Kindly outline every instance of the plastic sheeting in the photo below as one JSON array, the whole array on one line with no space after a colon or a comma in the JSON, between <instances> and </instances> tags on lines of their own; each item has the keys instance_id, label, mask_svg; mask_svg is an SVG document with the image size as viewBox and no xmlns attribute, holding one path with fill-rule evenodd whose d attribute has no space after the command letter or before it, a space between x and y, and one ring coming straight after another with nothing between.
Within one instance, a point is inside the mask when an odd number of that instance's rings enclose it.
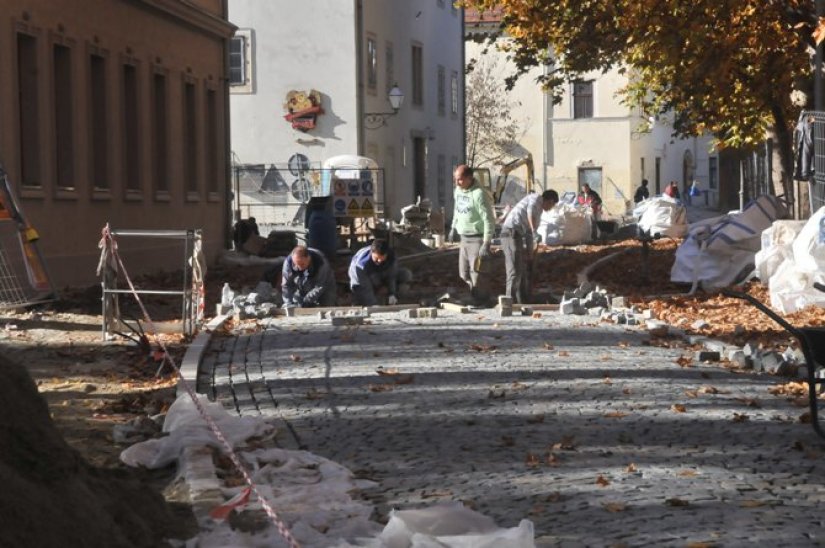
<instances>
[{"instance_id":1,"label":"plastic sheeting","mask_svg":"<svg viewBox=\"0 0 825 548\"><path fill-rule=\"evenodd\" d=\"M639 218L637 225L642 230L654 235L668 236L675 238L683 238L688 232L687 212L684 206L669 196L661 196L648 199L641 202L634 208L633 215Z\"/></svg>"},{"instance_id":2,"label":"plastic sheeting","mask_svg":"<svg viewBox=\"0 0 825 548\"><path fill-rule=\"evenodd\" d=\"M369 520L374 510L372 504L352 498L357 491L376 486L375 482L355 479L349 469L339 464L309 452L270 448L247 450L237 449L238 455L246 465L257 488L286 524L298 542L305 548L534 548L533 523L525 519L515 528L499 528L492 519L469 509L457 502L419 509L392 511L386 527ZM136 444L121 453L121 459L131 466L163 467L179 458L185 447L219 446L188 394L182 394L170 408L162 429L169 435ZM220 548L285 547L286 543L272 523L254 533L242 532L231 527L227 521L202 520L200 535L181 543L187 548ZM260 417L238 417L229 415L220 404L208 402L203 395L198 397L206 412L214 420L233 447L242 447L248 438L269 435L273 428ZM221 488L226 501L238 495L246 485ZM262 510L260 502L253 496L244 509ZM194 478L194 482L210 482L205 478Z\"/></svg>"},{"instance_id":3,"label":"plastic sheeting","mask_svg":"<svg viewBox=\"0 0 825 548\"><path fill-rule=\"evenodd\" d=\"M671 270L671 280L680 283L692 283L695 289L699 284L706 289L725 287L741 281L753 270L755 253L760 249L761 233L786 212L776 197L764 195L749 202L741 212L736 212L690 225L687 238L677 250L674 264Z\"/></svg>"}]
</instances>

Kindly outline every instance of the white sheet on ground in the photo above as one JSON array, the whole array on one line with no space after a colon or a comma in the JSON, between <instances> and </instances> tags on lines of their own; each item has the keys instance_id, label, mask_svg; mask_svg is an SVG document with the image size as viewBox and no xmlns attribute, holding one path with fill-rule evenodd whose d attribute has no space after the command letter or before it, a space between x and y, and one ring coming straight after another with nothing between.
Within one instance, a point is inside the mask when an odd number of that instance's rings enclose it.
<instances>
[{"instance_id":1,"label":"white sheet on ground","mask_svg":"<svg viewBox=\"0 0 825 548\"><path fill-rule=\"evenodd\" d=\"M689 225L687 237L677 250L674 264L671 270L671 281L699 285L706 289L725 287L740 281L753 270L755 253L760 249L762 231L769 227L778 217L784 215L785 211L781 204L775 197L765 195L757 198L746 205L742 212L735 212Z\"/></svg>"},{"instance_id":2,"label":"white sheet on ground","mask_svg":"<svg viewBox=\"0 0 825 548\"><path fill-rule=\"evenodd\" d=\"M771 306L786 314L791 313L812 305L825 308L825 293L819 291L812 286L816 282L825 284L825 227L825 206L813 214L804 225L791 245L791 253L779 266L769 280L769 287Z\"/></svg>"},{"instance_id":3,"label":"white sheet on ground","mask_svg":"<svg viewBox=\"0 0 825 548\"><path fill-rule=\"evenodd\" d=\"M641 201L633 210L633 215L639 219L637 223L640 229L655 235L667 236L675 238L684 237L688 230L687 217L687 212L684 206L669 196L658 196Z\"/></svg>"},{"instance_id":4,"label":"white sheet on ground","mask_svg":"<svg viewBox=\"0 0 825 548\"><path fill-rule=\"evenodd\" d=\"M372 504L351 498L360 490L376 486L375 482L355 479L350 471L339 464L309 452L272 448L268 449L237 450L258 489L304 548L350 547L369 548L532 548L534 544L533 524L523 519L517 528L504 529L497 527L493 520L466 508L459 502L414 510L393 511L385 528L369 519L373 512ZM164 466L179 458L184 447L219 446L188 394L182 394L170 407L163 429L169 436L139 443L123 451L121 458L126 464L153 467ZM255 522L266 520L263 528L254 534L234 530L227 521L201 520L201 534L180 544L189 548L245 548L260 547L275 548L288 546L268 518L256 517ZM208 402L204 396L198 396L206 411L218 424L224 436L238 449L248 438L270 434L274 428L260 417L236 417L227 413L220 404ZM222 488L225 500L231 499L243 489L245 485ZM262 511L260 503L254 495L244 509Z\"/></svg>"}]
</instances>

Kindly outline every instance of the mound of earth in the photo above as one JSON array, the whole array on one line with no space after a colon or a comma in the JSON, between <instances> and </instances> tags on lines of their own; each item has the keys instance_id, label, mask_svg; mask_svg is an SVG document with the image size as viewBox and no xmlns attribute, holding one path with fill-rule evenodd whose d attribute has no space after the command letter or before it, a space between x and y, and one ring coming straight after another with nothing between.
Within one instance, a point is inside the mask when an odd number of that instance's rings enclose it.
<instances>
[{"instance_id":1,"label":"mound of earth","mask_svg":"<svg viewBox=\"0 0 825 548\"><path fill-rule=\"evenodd\" d=\"M155 547L164 545L163 538L187 538L164 498L123 471L98 469L91 466L65 442L52 422L47 405L25 367L0 356L0 486L0 513L3 517L0 529L0 546L24 546L55 547L76 546L110 548Z\"/></svg>"}]
</instances>

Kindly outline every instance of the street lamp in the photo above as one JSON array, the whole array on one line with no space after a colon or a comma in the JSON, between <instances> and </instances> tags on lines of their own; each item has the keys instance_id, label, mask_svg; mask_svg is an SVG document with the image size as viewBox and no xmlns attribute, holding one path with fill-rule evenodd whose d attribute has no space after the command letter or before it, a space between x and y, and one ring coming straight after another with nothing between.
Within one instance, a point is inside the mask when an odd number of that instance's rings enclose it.
<instances>
[{"instance_id":1,"label":"street lamp","mask_svg":"<svg viewBox=\"0 0 825 548\"><path fill-rule=\"evenodd\" d=\"M392 108L392 112L386 112L364 113L365 128L369 129L376 129L386 125L386 119L389 117L397 114L404 101L404 94L396 83L389 92L387 98Z\"/></svg>"}]
</instances>

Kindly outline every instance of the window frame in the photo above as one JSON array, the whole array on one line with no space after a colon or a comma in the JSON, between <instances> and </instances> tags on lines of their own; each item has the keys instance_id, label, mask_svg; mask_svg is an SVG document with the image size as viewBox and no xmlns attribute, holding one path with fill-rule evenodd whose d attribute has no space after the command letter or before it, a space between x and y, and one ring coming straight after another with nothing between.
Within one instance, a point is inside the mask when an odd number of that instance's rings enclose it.
<instances>
[{"instance_id":1,"label":"window frame","mask_svg":"<svg viewBox=\"0 0 825 548\"><path fill-rule=\"evenodd\" d=\"M226 77L229 84L230 93L235 94L250 94L255 92L254 69L254 34L252 29L238 29L233 36L228 39L227 44L227 54L228 60L227 73ZM242 69L243 82L232 82L232 55L239 55ZM242 47L238 54L231 53L232 41L240 42Z\"/></svg>"},{"instance_id":2,"label":"window frame","mask_svg":"<svg viewBox=\"0 0 825 548\"><path fill-rule=\"evenodd\" d=\"M595 117L595 105L594 96L595 86L593 80L576 80L571 83L571 115L573 119L587 119ZM586 92L581 92L583 86L586 86ZM582 108L584 111L582 114Z\"/></svg>"}]
</instances>

